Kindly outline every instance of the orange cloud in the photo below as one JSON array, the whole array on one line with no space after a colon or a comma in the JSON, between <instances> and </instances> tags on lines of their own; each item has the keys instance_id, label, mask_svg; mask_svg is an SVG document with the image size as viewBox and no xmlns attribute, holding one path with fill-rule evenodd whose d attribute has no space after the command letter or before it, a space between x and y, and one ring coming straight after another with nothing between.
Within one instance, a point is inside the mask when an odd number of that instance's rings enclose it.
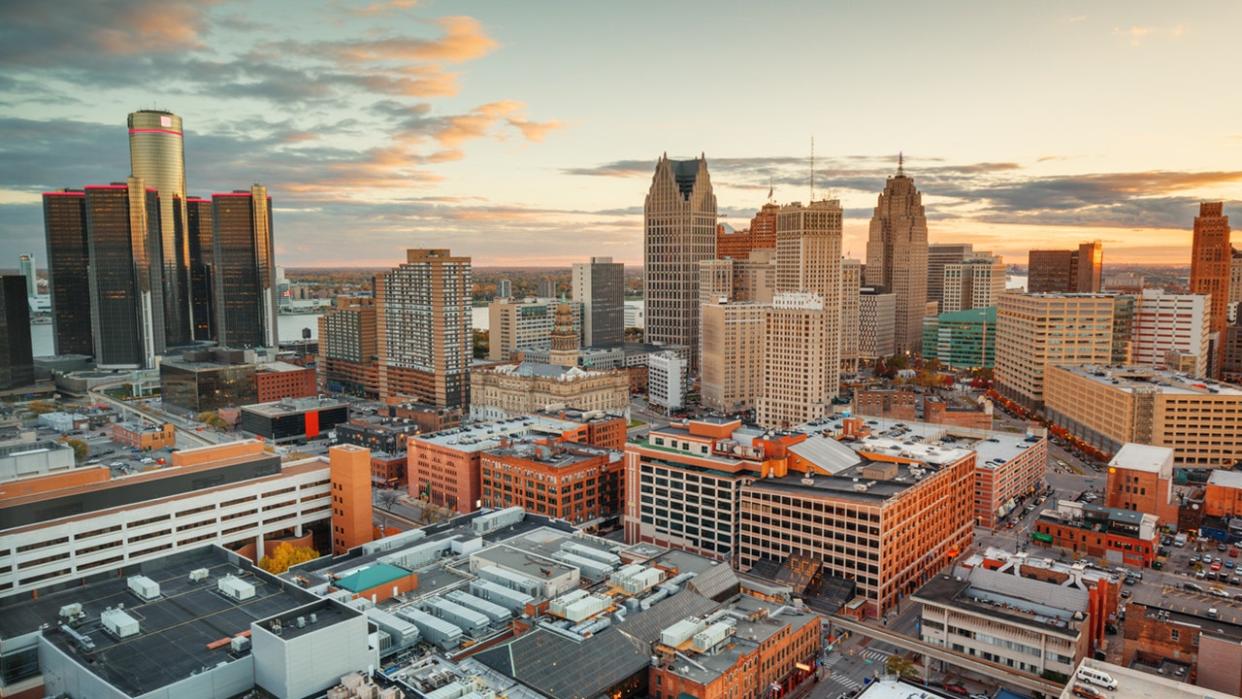
<instances>
[{"instance_id":1,"label":"orange cloud","mask_svg":"<svg viewBox=\"0 0 1242 699\"><path fill-rule=\"evenodd\" d=\"M563 124L558 120L551 120L543 122L536 122L518 118L508 118L508 123L519 130L527 140L540 143L549 132L562 128Z\"/></svg>"},{"instance_id":2,"label":"orange cloud","mask_svg":"<svg viewBox=\"0 0 1242 699\"><path fill-rule=\"evenodd\" d=\"M369 16L385 14L396 11L412 9L418 5L419 0L388 0L381 2L373 2L363 7L351 10L351 13L362 16Z\"/></svg>"},{"instance_id":3,"label":"orange cloud","mask_svg":"<svg viewBox=\"0 0 1242 699\"><path fill-rule=\"evenodd\" d=\"M448 16L434 21L444 30L444 35L438 39L392 38L350 43L339 47L338 53L341 58L354 62L435 61L457 63L476 59L486 55L498 47L498 43L487 34L478 20L467 16Z\"/></svg>"},{"instance_id":4,"label":"orange cloud","mask_svg":"<svg viewBox=\"0 0 1242 699\"><path fill-rule=\"evenodd\" d=\"M440 66L433 64L406 66L396 70L402 75L394 78L386 74L377 73L364 76L360 81L369 89L381 93L413 97L451 96L458 93L457 74L444 71Z\"/></svg>"},{"instance_id":5,"label":"orange cloud","mask_svg":"<svg viewBox=\"0 0 1242 699\"><path fill-rule=\"evenodd\" d=\"M205 2L200 5L165 3L137 3L123 10L115 23L110 26L100 27L91 34L99 49L105 53L116 55L131 55L149 52L183 51L202 48L200 37L206 30Z\"/></svg>"}]
</instances>

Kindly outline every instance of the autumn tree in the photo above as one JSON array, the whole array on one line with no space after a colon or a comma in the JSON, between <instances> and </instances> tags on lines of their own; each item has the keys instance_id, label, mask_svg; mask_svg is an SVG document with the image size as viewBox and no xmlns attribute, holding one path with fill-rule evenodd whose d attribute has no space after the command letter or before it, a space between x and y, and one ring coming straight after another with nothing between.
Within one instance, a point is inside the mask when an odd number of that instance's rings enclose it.
<instances>
[{"instance_id":1,"label":"autumn tree","mask_svg":"<svg viewBox=\"0 0 1242 699\"><path fill-rule=\"evenodd\" d=\"M264 570L273 574L279 574L286 571L291 567L318 558L320 554L315 550L308 547L295 546L288 542L282 542L277 545L270 555L263 556L259 561L259 566Z\"/></svg>"},{"instance_id":2,"label":"autumn tree","mask_svg":"<svg viewBox=\"0 0 1242 699\"><path fill-rule=\"evenodd\" d=\"M89 446L82 440L74 438L68 438L63 441L74 450L75 460L78 463L85 461L89 454Z\"/></svg>"}]
</instances>

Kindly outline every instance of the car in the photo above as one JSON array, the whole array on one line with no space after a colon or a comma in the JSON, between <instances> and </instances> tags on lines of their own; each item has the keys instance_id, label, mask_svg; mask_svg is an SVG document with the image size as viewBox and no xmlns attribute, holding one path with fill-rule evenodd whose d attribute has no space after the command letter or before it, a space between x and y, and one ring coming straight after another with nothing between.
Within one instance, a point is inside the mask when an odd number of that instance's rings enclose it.
<instances>
[{"instance_id":1,"label":"car","mask_svg":"<svg viewBox=\"0 0 1242 699\"><path fill-rule=\"evenodd\" d=\"M1229 593L1222 589L1218 588L1214 588L1211 590L1211 594L1218 597L1228 599L1232 596Z\"/></svg>"},{"instance_id":2,"label":"car","mask_svg":"<svg viewBox=\"0 0 1242 699\"><path fill-rule=\"evenodd\" d=\"M1222 543L1218 544L1217 549L1220 552L1226 552L1229 548L1225 543Z\"/></svg>"},{"instance_id":3,"label":"car","mask_svg":"<svg viewBox=\"0 0 1242 699\"><path fill-rule=\"evenodd\" d=\"M1228 569L1234 569L1236 565L1234 561L1231 560L1224 563L1224 567Z\"/></svg>"},{"instance_id":4,"label":"car","mask_svg":"<svg viewBox=\"0 0 1242 699\"><path fill-rule=\"evenodd\" d=\"M1132 592L1127 589L1123 589L1120 594L1123 599L1127 599L1132 596Z\"/></svg>"},{"instance_id":5,"label":"car","mask_svg":"<svg viewBox=\"0 0 1242 699\"><path fill-rule=\"evenodd\" d=\"M1213 619L1219 619L1219 614L1218 609L1213 607L1208 609L1206 613L1206 617Z\"/></svg>"},{"instance_id":6,"label":"car","mask_svg":"<svg viewBox=\"0 0 1242 699\"><path fill-rule=\"evenodd\" d=\"M1194 576L1198 579L1204 579L1206 576L1206 572L1202 570L1199 570Z\"/></svg>"},{"instance_id":7,"label":"car","mask_svg":"<svg viewBox=\"0 0 1242 699\"><path fill-rule=\"evenodd\" d=\"M982 693L975 693L970 695L969 699L993 699L989 695Z\"/></svg>"},{"instance_id":8,"label":"car","mask_svg":"<svg viewBox=\"0 0 1242 699\"><path fill-rule=\"evenodd\" d=\"M1162 546L1167 546L1171 545L1172 541L1172 537L1167 535L1162 537L1161 542Z\"/></svg>"},{"instance_id":9,"label":"car","mask_svg":"<svg viewBox=\"0 0 1242 699\"><path fill-rule=\"evenodd\" d=\"M951 693L966 696L969 694L968 690L963 686L951 683L946 683L942 688Z\"/></svg>"},{"instance_id":10,"label":"car","mask_svg":"<svg viewBox=\"0 0 1242 699\"><path fill-rule=\"evenodd\" d=\"M1203 592L1205 588L1195 583L1191 582L1187 582L1183 584L1183 588L1189 591L1199 592Z\"/></svg>"},{"instance_id":11,"label":"car","mask_svg":"<svg viewBox=\"0 0 1242 699\"><path fill-rule=\"evenodd\" d=\"M1081 684L1075 684L1073 691L1074 696L1081 697L1088 699L1104 699L1105 695L1101 691L1089 686Z\"/></svg>"},{"instance_id":12,"label":"car","mask_svg":"<svg viewBox=\"0 0 1242 699\"><path fill-rule=\"evenodd\" d=\"M1211 571L1216 572L1220 571L1222 567L1221 561L1217 561L1212 563L1210 567Z\"/></svg>"},{"instance_id":13,"label":"car","mask_svg":"<svg viewBox=\"0 0 1242 699\"><path fill-rule=\"evenodd\" d=\"M1238 586L1242 586L1242 577L1234 576L1230 581L1232 585Z\"/></svg>"},{"instance_id":14,"label":"car","mask_svg":"<svg viewBox=\"0 0 1242 699\"><path fill-rule=\"evenodd\" d=\"M1231 546L1229 550L1228 555L1235 558L1239 556L1239 549L1235 546Z\"/></svg>"},{"instance_id":15,"label":"car","mask_svg":"<svg viewBox=\"0 0 1242 699\"><path fill-rule=\"evenodd\" d=\"M1208 564L1212 563L1214 559L1210 554L1204 554L1201 559L1202 563Z\"/></svg>"},{"instance_id":16,"label":"car","mask_svg":"<svg viewBox=\"0 0 1242 699\"><path fill-rule=\"evenodd\" d=\"M1133 576L1126 576L1123 581L1125 585L1130 586L1134 585L1139 581Z\"/></svg>"},{"instance_id":17,"label":"car","mask_svg":"<svg viewBox=\"0 0 1242 699\"><path fill-rule=\"evenodd\" d=\"M1190 563L1196 563L1200 561L1200 556L1196 554L1197 555L1192 555L1189 560Z\"/></svg>"}]
</instances>

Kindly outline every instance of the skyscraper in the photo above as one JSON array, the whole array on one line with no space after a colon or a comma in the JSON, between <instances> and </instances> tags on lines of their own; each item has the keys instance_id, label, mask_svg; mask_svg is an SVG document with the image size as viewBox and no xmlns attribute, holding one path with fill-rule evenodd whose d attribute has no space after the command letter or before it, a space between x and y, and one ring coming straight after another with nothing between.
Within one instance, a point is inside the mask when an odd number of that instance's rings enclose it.
<instances>
[{"instance_id":1,"label":"skyscraper","mask_svg":"<svg viewBox=\"0 0 1242 699\"><path fill-rule=\"evenodd\" d=\"M944 274L944 269L947 264L958 263L962 261L973 254L973 245L969 243L938 243L928 245L927 301L942 301ZM944 310L942 305L940 311Z\"/></svg>"},{"instance_id":2,"label":"skyscraper","mask_svg":"<svg viewBox=\"0 0 1242 699\"><path fill-rule=\"evenodd\" d=\"M89 356L94 354L91 314L91 298L89 276L89 256L85 201L85 193L81 190L64 190L44 193L43 198L46 246L48 258L48 284L52 313L55 352L59 355L74 354Z\"/></svg>"},{"instance_id":3,"label":"skyscraper","mask_svg":"<svg viewBox=\"0 0 1242 699\"><path fill-rule=\"evenodd\" d=\"M469 409L470 383L469 368L472 344L471 323L471 262L469 257L452 256L448 249L412 249L407 251L407 262L375 277L377 313L377 341L380 359L379 374L381 399L405 397L440 407Z\"/></svg>"},{"instance_id":4,"label":"skyscraper","mask_svg":"<svg viewBox=\"0 0 1242 699\"><path fill-rule=\"evenodd\" d=\"M1208 368L1210 298L1196 294L1169 294L1160 289L1144 289L1137 301L1131 328L1131 363L1182 372L1197 377L1204 377Z\"/></svg>"},{"instance_id":5,"label":"skyscraper","mask_svg":"<svg viewBox=\"0 0 1242 699\"><path fill-rule=\"evenodd\" d=\"M647 341L686 346L690 349L696 366L699 331L699 261L715 258L717 211L705 156L694 160L674 161L663 155L658 162L644 206L644 268L645 336Z\"/></svg>"},{"instance_id":6,"label":"skyscraper","mask_svg":"<svg viewBox=\"0 0 1242 699\"><path fill-rule=\"evenodd\" d=\"M0 388L26 386L34 382L31 331L26 279L22 276L0 276Z\"/></svg>"},{"instance_id":7,"label":"skyscraper","mask_svg":"<svg viewBox=\"0 0 1242 699\"><path fill-rule=\"evenodd\" d=\"M859 359L860 319L860 299L862 272L861 260L841 259L841 317L840 321L841 331L841 359L842 371L847 372L857 371Z\"/></svg>"},{"instance_id":8,"label":"skyscraper","mask_svg":"<svg viewBox=\"0 0 1242 699\"><path fill-rule=\"evenodd\" d=\"M899 161L897 174L887 179L884 191L879 196L870 225L865 273L865 281L868 286L882 288L896 296L895 352L918 352L921 342L922 324L927 302L928 232L921 195Z\"/></svg>"},{"instance_id":9,"label":"skyscraper","mask_svg":"<svg viewBox=\"0 0 1242 699\"><path fill-rule=\"evenodd\" d=\"M19 267L20 275L24 278L28 297L35 298L38 294L35 257L33 253L26 253L19 256Z\"/></svg>"},{"instance_id":10,"label":"skyscraper","mask_svg":"<svg viewBox=\"0 0 1242 699\"><path fill-rule=\"evenodd\" d=\"M755 421L765 428L781 428L794 426L822 418L829 413L831 400L837 393L838 386L827 382L837 376L839 371L838 346L834 335L832 342L825 342L828 332L825 305L821 297L811 292L776 293L771 307L765 308L763 339L763 390L756 402Z\"/></svg>"},{"instance_id":11,"label":"skyscraper","mask_svg":"<svg viewBox=\"0 0 1242 699\"><path fill-rule=\"evenodd\" d=\"M95 363L99 368L153 368L156 354L163 354L165 339L158 321L160 314L158 287L151 260L158 255L160 236L159 195L154 189L146 188L141 178L129 177L126 184L86 186L85 192L89 258L89 292Z\"/></svg>"},{"instance_id":12,"label":"skyscraper","mask_svg":"<svg viewBox=\"0 0 1242 699\"><path fill-rule=\"evenodd\" d=\"M995 371L997 389L1004 395L1030 408L1039 408L1043 405L1045 372L1050 365L1108 364L1112 357L1115 305L1114 296L1097 294L1025 294L1006 292L1001 295L997 305Z\"/></svg>"},{"instance_id":13,"label":"skyscraper","mask_svg":"<svg viewBox=\"0 0 1242 699\"><path fill-rule=\"evenodd\" d=\"M213 202L207 199L191 197L186 202L190 252L190 287L192 339L200 341L215 340L216 329L213 305L214 301L213 280L214 236L212 210Z\"/></svg>"},{"instance_id":14,"label":"skyscraper","mask_svg":"<svg viewBox=\"0 0 1242 699\"><path fill-rule=\"evenodd\" d=\"M1228 217L1223 215L1223 202L1205 202L1200 205L1199 215L1194 219L1190 284L1190 293L1210 295L1209 332L1215 334L1217 346L1223 346L1224 331L1227 324L1227 312L1232 258L1231 233ZM1212 361L1213 368L1219 369L1220 361Z\"/></svg>"},{"instance_id":15,"label":"skyscraper","mask_svg":"<svg viewBox=\"0 0 1242 699\"><path fill-rule=\"evenodd\" d=\"M318 342L319 346L318 367L320 383L329 391L342 392L373 399L379 396L378 374L377 311L373 297L341 296L336 299L334 307L320 316Z\"/></svg>"},{"instance_id":16,"label":"skyscraper","mask_svg":"<svg viewBox=\"0 0 1242 699\"><path fill-rule=\"evenodd\" d=\"M1028 255L1028 293L1099 293L1102 287L1102 241L1083 242L1075 250L1031 250Z\"/></svg>"},{"instance_id":17,"label":"skyscraper","mask_svg":"<svg viewBox=\"0 0 1242 699\"><path fill-rule=\"evenodd\" d=\"M712 410L727 413L753 408L755 401L762 391L764 382L763 358L765 315L770 305L746 302L717 302L702 305L702 335L701 393L703 405Z\"/></svg>"},{"instance_id":18,"label":"skyscraper","mask_svg":"<svg viewBox=\"0 0 1242 699\"><path fill-rule=\"evenodd\" d=\"M221 346L235 348L278 347L275 277L271 207L271 199L263 185L255 184L250 189L212 195L212 249L214 305L217 340Z\"/></svg>"},{"instance_id":19,"label":"skyscraper","mask_svg":"<svg viewBox=\"0 0 1242 699\"><path fill-rule=\"evenodd\" d=\"M944 313L994 306L999 296L1005 289L1006 268L1002 258L998 256L983 255L969 257L961 262L944 265L940 311Z\"/></svg>"},{"instance_id":20,"label":"skyscraper","mask_svg":"<svg viewBox=\"0 0 1242 699\"><path fill-rule=\"evenodd\" d=\"M588 347L617 346L624 342L624 264L613 262L611 257L592 257L589 263L576 263L572 264L571 287L571 299L582 304L582 327L583 345Z\"/></svg>"},{"instance_id":21,"label":"skyscraper","mask_svg":"<svg viewBox=\"0 0 1242 699\"><path fill-rule=\"evenodd\" d=\"M146 186L156 189L160 196L160 238L156 254L151 258L153 293L161 310L154 316L158 332L162 332L170 345L184 344L191 338L190 319L191 315L189 283L190 248L186 226L186 182L184 160L184 147L181 118L170 112L158 110L140 110L130 114L128 118L130 153L132 176L142 179Z\"/></svg>"},{"instance_id":22,"label":"skyscraper","mask_svg":"<svg viewBox=\"0 0 1242 699\"><path fill-rule=\"evenodd\" d=\"M805 292L818 297L822 305L822 324L810 324L812 328L822 327L822 336L807 338L808 342L820 345L809 351L823 358L825 400L829 400L838 394L842 329L841 322L841 261L843 214L839 200L823 200L812 202L805 207L798 203L782 206L777 216L776 247L776 291L778 295Z\"/></svg>"}]
</instances>

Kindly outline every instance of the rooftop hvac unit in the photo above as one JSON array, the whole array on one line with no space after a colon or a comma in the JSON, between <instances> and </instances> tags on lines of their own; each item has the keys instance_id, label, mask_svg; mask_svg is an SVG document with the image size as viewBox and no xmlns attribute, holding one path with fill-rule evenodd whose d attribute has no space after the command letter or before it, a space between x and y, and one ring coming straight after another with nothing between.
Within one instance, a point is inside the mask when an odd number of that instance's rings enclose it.
<instances>
[{"instance_id":1,"label":"rooftop hvac unit","mask_svg":"<svg viewBox=\"0 0 1242 699\"><path fill-rule=\"evenodd\" d=\"M571 591L552 600L549 606L549 613L557 616L564 617L567 608L572 604L588 596L589 593L585 590L579 588Z\"/></svg>"},{"instance_id":2,"label":"rooftop hvac unit","mask_svg":"<svg viewBox=\"0 0 1242 699\"><path fill-rule=\"evenodd\" d=\"M578 568L582 576L594 581L604 580L612 570L612 566L605 563L566 551L559 551L552 554L552 558Z\"/></svg>"},{"instance_id":3,"label":"rooftop hvac unit","mask_svg":"<svg viewBox=\"0 0 1242 699\"><path fill-rule=\"evenodd\" d=\"M460 628L468 634L474 636L478 636L485 633L490 624L490 619L484 614L448 600L433 597L427 600L425 610L435 616Z\"/></svg>"},{"instance_id":4,"label":"rooftop hvac unit","mask_svg":"<svg viewBox=\"0 0 1242 699\"><path fill-rule=\"evenodd\" d=\"M733 625L726 622L718 622L711 625L694 635L693 640L693 645L696 651L703 652L709 650L715 647L725 640L732 632L734 628Z\"/></svg>"},{"instance_id":5,"label":"rooftop hvac unit","mask_svg":"<svg viewBox=\"0 0 1242 699\"><path fill-rule=\"evenodd\" d=\"M202 582L208 579L210 574L208 568L199 568L192 570L189 574L189 581L192 583Z\"/></svg>"},{"instance_id":6,"label":"rooftop hvac unit","mask_svg":"<svg viewBox=\"0 0 1242 699\"><path fill-rule=\"evenodd\" d=\"M148 601L158 598L160 595L160 585L148 577L140 575L131 576L127 579L128 589L142 599Z\"/></svg>"},{"instance_id":7,"label":"rooftop hvac unit","mask_svg":"<svg viewBox=\"0 0 1242 699\"><path fill-rule=\"evenodd\" d=\"M612 600L608 597L591 595L572 603L566 607L564 617L576 623L600 614L611 606Z\"/></svg>"},{"instance_id":8,"label":"rooftop hvac unit","mask_svg":"<svg viewBox=\"0 0 1242 699\"><path fill-rule=\"evenodd\" d=\"M661 632L661 644L675 648L693 637L707 626L703 620L691 618L679 621Z\"/></svg>"},{"instance_id":9,"label":"rooftop hvac unit","mask_svg":"<svg viewBox=\"0 0 1242 699\"><path fill-rule=\"evenodd\" d=\"M250 649L250 638L239 635L232 638L230 642L230 650L234 653L240 653Z\"/></svg>"},{"instance_id":10,"label":"rooftop hvac unit","mask_svg":"<svg viewBox=\"0 0 1242 699\"><path fill-rule=\"evenodd\" d=\"M62 606L59 611L59 617L71 622L83 616L83 608L81 603L73 603Z\"/></svg>"},{"instance_id":11,"label":"rooftop hvac unit","mask_svg":"<svg viewBox=\"0 0 1242 699\"><path fill-rule=\"evenodd\" d=\"M563 551L594 560L607 564L614 569L622 563L620 557L612 553L571 541L567 541L560 546Z\"/></svg>"},{"instance_id":12,"label":"rooftop hvac unit","mask_svg":"<svg viewBox=\"0 0 1242 699\"><path fill-rule=\"evenodd\" d=\"M471 582L469 587L471 594L492 602L518 614L522 614L526 606L534 602L534 598L526 593L508 588L488 580L478 579Z\"/></svg>"},{"instance_id":13,"label":"rooftop hvac unit","mask_svg":"<svg viewBox=\"0 0 1242 699\"><path fill-rule=\"evenodd\" d=\"M139 622L132 617L122 609L107 609L100 616L100 620L105 629L117 638L126 638L138 634L140 630Z\"/></svg>"},{"instance_id":14,"label":"rooftop hvac unit","mask_svg":"<svg viewBox=\"0 0 1242 699\"><path fill-rule=\"evenodd\" d=\"M512 612L503 606L460 590L455 590L445 594L446 598L475 611L482 613L494 622L505 622L512 618Z\"/></svg>"},{"instance_id":15,"label":"rooftop hvac unit","mask_svg":"<svg viewBox=\"0 0 1242 699\"><path fill-rule=\"evenodd\" d=\"M655 568L644 568L643 570L631 576L624 581L621 586L628 594L635 595L641 594L658 584L663 580L663 572Z\"/></svg>"},{"instance_id":16,"label":"rooftop hvac unit","mask_svg":"<svg viewBox=\"0 0 1242 699\"><path fill-rule=\"evenodd\" d=\"M638 564L630 564L621 568L612 574L609 578L609 582L615 586L621 587L624 581L633 575L643 570L645 566Z\"/></svg>"},{"instance_id":17,"label":"rooftop hvac unit","mask_svg":"<svg viewBox=\"0 0 1242 699\"><path fill-rule=\"evenodd\" d=\"M219 592L236 601L242 601L250 599L254 597L256 593L254 585L239 578L233 575L228 575L219 578L217 588Z\"/></svg>"},{"instance_id":18,"label":"rooftop hvac unit","mask_svg":"<svg viewBox=\"0 0 1242 699\"><path fill-rule=\"evenodd\" d=\"M476 534L486 534L523 521L525 514L524 508L515 506L482 515L472 520L472 528Z\"/></svg>"}]
</instances>

